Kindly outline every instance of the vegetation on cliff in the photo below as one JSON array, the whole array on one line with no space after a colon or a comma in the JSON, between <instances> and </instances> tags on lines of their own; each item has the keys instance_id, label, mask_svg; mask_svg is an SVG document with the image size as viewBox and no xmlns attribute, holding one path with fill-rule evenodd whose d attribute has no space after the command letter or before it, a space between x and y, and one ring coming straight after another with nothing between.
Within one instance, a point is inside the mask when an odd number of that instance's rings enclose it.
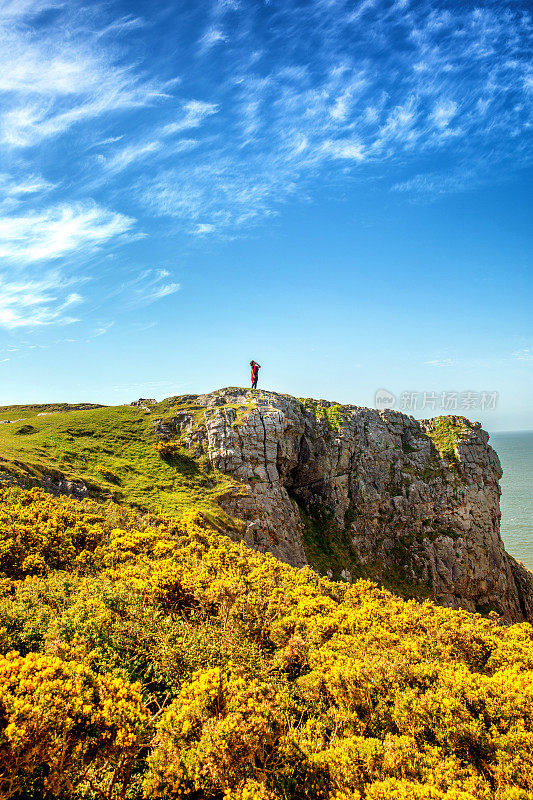
<instances>
[{"instance_id":1,"label":"vegetation on cliff","mask_svg":"<svg viewBox=\"0 0 533 800\"><path fill-rule=\"evenodd\" d=\"M337 430L343 426L343 419L339 404L330 404L323 401L317 401L310 398L300 398L299 400L302 410L311 412L317 420L322 421L327 426L329 430Z\"/></svg>"},{"instance_id":2,"label":"vegetation on cliff","mask_svg":"<svg viewBox=\"0 0 533 800\"><path fill-rule=\"evenodd\" d=\"M204 513L189 509L179 522L168 516L142 515L114 504L56 498L40 490L2 489L0 500L0 798L178 798L232 800L300 799L363 800L527 800L533 796L533 633L528 623L504 628L491 619L415 601L404 601L364 580L350 586L322 579L309 569L296 570L218 534Z\"/></svg>"},{"instance_id":3,"label":"vegetation on cliff","mask_svg":"<svg viewBox=\"0 0 533 800\"><path fill-rule=\"evenodd\" d=\"M458 469L458 459L456 449L458 443L463 432L463 427L459 421L453 421L460 418L441 417L430 421L431 422L426 431L427 435L432 439L438 453L443 458L454 468Z\"/></svg>"},{"instance_id":4,"label":"vegetation on cliff","mask_svg":"<svg viewBox=\"0 0 533 800\"><path fill-rule=\"evenodd\" d=\"M147 414L139 408L130 406L78 408L60 404L56 406L20 406L0 409L0 417L14 422L0 424L0 472L5 471L23 481L40 481L44 479L82 481L92 494L103 499L107 498L152 512L171 512L179 515L192 506L222 515L215 499L235 484L228 477L206 467L206 458L191 459L183 449L180 458L167 459L165 455L178 456L179 444L170 453L158 452L154 447L158 441L153 420L157 414ZM163 415L169 413L168 401L153 409Z\"/></svg>"}]
</instances>

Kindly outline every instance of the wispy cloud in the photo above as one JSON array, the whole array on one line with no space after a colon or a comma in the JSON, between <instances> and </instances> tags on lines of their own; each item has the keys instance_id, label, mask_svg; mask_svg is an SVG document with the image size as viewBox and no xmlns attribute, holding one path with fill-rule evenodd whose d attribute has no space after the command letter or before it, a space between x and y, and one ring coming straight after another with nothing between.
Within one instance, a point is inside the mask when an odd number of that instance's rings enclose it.
<instances>
[{"instance_id":1,"label":"wispy cloud","mask_svg":"<svg viewBox=\"0 0 533 800\"><path fill-rule=\"evenodd\" d=\"M117 172L122 170L135 163L152 156L161 148L162 144L158 141L150 141L137 144L134 144L121 148L107 159L102 156L101 159L108 171L113 172Z\"/></svg>"},{"instance_id":2,"label":"wispy cloud","mask_svg":"<svg viewBox=\"0 0 533 800\"><path fill-rule=\"evenodd\" d=\"M6 174L0 174L0 191L4 196L17 198L38 193L42 194L49 191L54 187L52 183L44 179L41 175L31 173L20 177L16 177Z\"/></svg>"},{"instance_id":3,"label":"wispy cloud","mask_svg":"<svg viewBox=\"0 0 533 800\"><path fill-rule=\"evenodd\" d=\"M5 0L0 7L0 22L11 21L31 18L35 15L49 9L59 8L64 4L64 0Z\"/></svg>"},{"instance_id":4,"label":"wispy cloud","mask_svg":"<svg viewBox=\"0 0 533 800\"><path fill-rule=\"evenodd\" d=\"M220 85L208 100L218 113L206 144L206 158L175 170L166 170L140 182L140 195L153 211L180 219L191 233L222 232L233 234L276 212L289 197L313 197L311 184L318 175L335 180L341 173L355 174L364 167L366 180L373 176L381 180L387 168L402 169L408 176L393 182L393 189L410 196L432 198L446 192L461 190L486 177L487 155L490 151L491 178L504 173L511 159L514 165L529 163L533 154L530 132L533 128L530 78L533 29L530 15L522 8L515 11L492 4L482 9L461 5L444 11L430 2L389 4L381 0L353 4L339 0L324 9L323 4L273 4L268 26L253 6L226 8L214 3L197 51L202 69L209 71L212 45L225 41L223 50L216 50L216 67ZM439 155L448 164L442 173L420 171L420 160ZM307 47L301 45L302 29L313 32Z\"/></svg>"},{"instance_id":5,"label":"wispy cloud","mask_svg":"<svg viewBox=\"0 0 533 800\"><path fill-rule=\"evenodd\" d=\"M264 161L253 161L246 172L241 172L231 160L221 160L214 164L209 160L197 164L163 172L147 186L142 183L138 183L138 190L143 202L157 213L181 219L186 223L188 232L202 236L208 233L235 232L245 229L262 219L277 213L274 197L286 199L289 189L287 182L287 169L279 170L275 161L268 161L265 157Z\"/></svg>"},{"instance_id":6,"label":"wispy cloud","mask_svg":"<svg viewBox=\"0 0 533 800\"><path fill-rule=\"evenodd\" d=\"M162 135L167 136L188 129L199 127L205 119L217 113L219 106L214 103L210 103L196 100L192 100L185 103L183 107L183 113L180 119L163 127L162 131Z\"/></svg>"},{"instance_id":7,"label":"wispy cloud","mask_svg":"<svg viewBox=\"0 0 533 800\"><path fill-rule=\"evenodd\" d=\"M107 156L100 154L98 160L107 173L118 173L130 167L138 168L141 162L149 162L151 166L158 161L169 159L181 153L187 152L198 146L198 141L190 138L180 138L169 141L169 132L162 131L162 136L166 137L159 140L143 141L124 146L113 151Z\"/></svg>"},{"instance_id":8,"label":"wispy cloud","mask_svg":"<svg viewBox=\"0 0 533 800\"><path fill-rule=\"evenodd\" d=\"M448 368L454 366L456 362L453 358L442 358L438 359L429 360L423 363L427 366L439 368Z\"/></svg>"},{"instance_id":9,"label":"wispy cloud","mask_svg":"<svg viewBox=\"0 0 533 800\"><path fill-rule=\"evenodd\" d=\"M26 264L54 259L78 251L82 248L92 249L104 243L110 239L124 235L132 228L133 222L131 218L104 209L94 204L64 204L49 208L39 212L33 212L23 215L12 215L0 217L0 257L15 264Z\"/></svg>"},{"instance_id":10,"label":"wispy cloud","mask_svg":"<svg viewBox=\"0 0 533 800\"><path fill-rule=\"evenodd\" d=\"M215 230L215 226L212 224L199 223L196 227L194 232L198 235L204 235L213 233Z\"/></svg>"},{"instance_id":11,"label":"wispy cloud","mask_svg":"<svg viewBox=\"0 0 533 800\"><path fill-rule=\"evenodd\" d=\"M69 324L78 320L72 315L72 308L82 302L82 297L78 292L66 291L65 279L58 273L51 273L39 280L6 281L0 275L0 326L7 329L14 329Z\"/></svg>"},{"instance_id":12,"label":"wispy cloud","mask_svg":"<svg viewBox=\"0 0 533 800\"><path fill-rule=\"evenodd\" d=\"M440 129L446 128L456 115L458 110L457 102L451 101L439 100L436 104L431 116L431 118Z\"/></svg>"},{"instance_id":13,"label":"wispy cloud","mask_svg":"<svg viewBox=\"0 0 533 800\"><path fill-rule=\"evenodd\" d=\"M124 282L116 292L120 294L122 305L132 308L144 306L148 305L156 301L174 294L180 290L180 284L172 280L170 272L165 269L151 268L140 270L136 276Z\"/></svg>"},{"instance_id":14,"label":"wispy cloud","mask_svg":"<svg viewBox=\"0 0 533 800\"><path fill-rule=\"evenodd\" d=\"M392 191L402 193L413 199L433 200L442 195L463 191L467 187L473 188L479 185L486 173L486 168L480 165L477 170L470 164L467 163L450 171L437 173L432 172L416 174L410 179L392 185Z\"/></svg>"},{"instance_id":15,"label":"wispy cloud","mask_svg":"<svg viewBox=\"0 0 533 800\"><path fill-rule=\"evenodd\" d=\"M362 143L357 140L342 139L334 141L328 140L323 143L323 151L334 158L358 161L362 161L365 159L365 155Z\"/></svg>"},{"instance_id":16,"label":"wispy cloud","mask_svg":"<svg viewBox=\"0 0 533 800\"><path fill-rule=\"evenodd\" d=\"M51 7L62 8L67 14L68 5L64 3L11 2L0 13L0 60L3 66L0 75L0 94L2 98L2 112L0 116L0 138L5 145L19 148L32 146L42 140L62 133L75 124L109 113L142 107L153 103L164 95L164 86L142 75L132 66L119 64L117 56L102 40L101 32L92 30L77 20L74 4L67 24L39 29L28 24L33 14Z\"/></svg>"},{"instance_id":17,"label":"wispy cloud","mask_svg":"<svg viewBox=\"0 0 533 800\"><path fill-rule=\"evenodd\" d=\"M526 347L521 349L514 352L513 354L513 358L520 361L526 361L528 362L533 361L533 348Z\"/></svg>"},{"instance_id":18,"label":"wispy cloud","mask_svg":"<svg viewBox=\"0 0 533 800\"><path fill-rule=\"evenodd\" d=\"M177 219L191 234L221 233L233 235L275 214L289 198L311 199L316 179L336 181L364 170L364 177L382 180L388 168L397 170L391 188L410 197L433 198L485 179L488 152L492 180L511 163L515 166L531 162L533 25L526 6L506 7L491 3L477 9L469 4L443 8L427 0L418 3L369 0L303 4L291 1L264 5L212 0L190 35L196 45L180 63L180 73L156 78L145 73L137 60L125 58L115 44L145 24L137 17L106 18L100 27L86 21L77 3L19 1L4 4L0 17L0 57L6 65L0 76L0 136L6 149L26 148L69 131L74 125L91 124L91 135L109 149L102 152L91 180L98 187L126 170L135 176L135 199L152 213ZM56 24L41 28L26 24L39 9L56 8ZM109 114L123 115L138 112L136 128L108 129ZM437 155L444 159L442 173L421 166L421 160ZM205 75L201 97L191 90L197 74ZM107 123L101 134L92 128L100 118ZM188 130L195 132L195 140L179 138ZM80 175L91 169L80 160ZM178 166L166 164L180 154ZM178 10L174 22L178 31L181 18Z\"/></svg>"},{"instance_id":19,"label":"wispy cloud","mask_svg":"<svg viewBox=\"0 0 533 800\"><path fill-rule=\"evenodd\" d=\"M106 334L114 325L114 321L112 321L100 325L94 329L93 334L93 338L96 338Z\"/></svg>"},{"instance_id":20,"label":"wispy cloud","mask_svg":"<svg viewBox=\"0 0 533 800\"><path fill-rule=\"evenodd\" d=\"M97 248L111 260L113 243L133 238L134 216L153 237L184 232L204 240L240 235L283 212L284 203L313 201L327 187L341 187L344 193L361 181L391 187L398 199L427 200L504 177L507 171L532 163L533 24L528 3L445 4L426 0L356 0L241 2L237 0L209 0L199 12L163 2L164 27L156 11L145 19L116 13L117 5L71 0L6 0L0 7L0 151L0 255L16 277L22 268L33 265L29 281L37 280L35 272L51 261L70 276L81 257L91 258ZM140 267L133 279L125 266L104 258L84 273L100 280L109 264L107 298L119 291L124 307L131 308L173 295L180 288L166 270ZM44 303L53 315L66 299ZM149 26L157 27L157 49ZM55 319L70 316L64 309Z\"/></svg>"},{"instance_id":21,"label":"wispy cloud","mask_svg":"<svg viewBox=\"0 0 533 800\"><path fill-rule=\"evenodd\" d=\"M219 28L215 27L211 27L200 37L200 48L203 53L207 52L217 44L227 41L227 35Z\"/></svg>"}]
</instances>

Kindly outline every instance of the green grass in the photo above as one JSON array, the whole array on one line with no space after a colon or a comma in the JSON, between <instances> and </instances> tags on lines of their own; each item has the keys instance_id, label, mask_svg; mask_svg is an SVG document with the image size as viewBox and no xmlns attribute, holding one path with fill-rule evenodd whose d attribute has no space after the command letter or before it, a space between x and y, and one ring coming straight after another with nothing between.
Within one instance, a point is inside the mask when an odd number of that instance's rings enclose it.
<instances>
[{"instance_id":1,"label":"green grass","mask_svg":"<svg viewBox=\"0 0 533 800\"><path fill-rule=\"evenodd\" d=\"M344 421L342 415L341 410L339 405L325 405L322 401L318 401L308 398L299 398L300 406L303 412L309 411L314 415L316 419L326 424L329 430L338 430L343 427Z\"/></svg>"},{"instance_id":2,"label":"green grass","mask_svg":"<svg viewBox=\"0 0 533 800\"><path fill-rule=\"evenodd\" d=\"M21 418L30 419L41 414L45 415L61 412L80 410L83 408L101 408L102 406L95 404L83 403L79 404L59 403L51 403L49 404L40 404L20 405L0 406L0 420L12 420Z\"/></svg>"},{"instance_id":3,"label":"green grass","mask_svg":"<svg viewBox=\"0 0 533 800\"><path fill-rule=\"evenodd\" d=\"M84 481L93 495L102 498L109 498L138 508L180 516L187 508L196 507L220 516L224 514L216 503L216 498L236 485L228 477L208 470L206 457L192 459L184 448L172 458L163 458L153 449L157 439L152 420L159 417L131 406L99 407L86 410L55 413L39 416L41 406L0 408L3 418L22 420L12 424L0 424L0 471L8 471L20 478L41 479L46 476Z\"/></svg>"},{"instance_id":4,"label":"green grass","mask_svg":"<svg viewBox=\"0 0 533 800\"><path fill-rule=\"evenodd\" d=\"M451 466L457 469L459 465L458 457L455 451L456 446L464 431L464 429L462 425L453 421L448 417L442 417L435 420L432 428L426 431L427 435L432 439L435 446L441 457L448 461Z\"/></svg>"}]
</instances>

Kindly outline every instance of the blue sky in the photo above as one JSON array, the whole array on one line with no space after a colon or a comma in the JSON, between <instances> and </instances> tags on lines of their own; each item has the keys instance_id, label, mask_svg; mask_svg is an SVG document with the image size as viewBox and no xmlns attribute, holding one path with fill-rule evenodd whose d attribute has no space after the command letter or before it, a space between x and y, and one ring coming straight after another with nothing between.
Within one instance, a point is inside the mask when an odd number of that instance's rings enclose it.
<instances>
[{"instance_id":1,"label":"blue sky","mask_svg":"<svg viewBox=\"0 0 533 800\"><path fill-rule=\"evenodd\" d=\"M457 393L457 412L480 419L489 430L533 428L533 360L531 240L533 21L529 2L412 2L408 0L218 0L211 2L78 2L74 0L3 0L0 17L0 403L61 400L121 403L143 396L161 397L247 383L251 357L262 363L261 386L280 391L370 406L381 387L395 394L396 406L422 417L440 413L441 393ZM486 399L498 392L495 409Z\"/></svg>"}]
</instances>

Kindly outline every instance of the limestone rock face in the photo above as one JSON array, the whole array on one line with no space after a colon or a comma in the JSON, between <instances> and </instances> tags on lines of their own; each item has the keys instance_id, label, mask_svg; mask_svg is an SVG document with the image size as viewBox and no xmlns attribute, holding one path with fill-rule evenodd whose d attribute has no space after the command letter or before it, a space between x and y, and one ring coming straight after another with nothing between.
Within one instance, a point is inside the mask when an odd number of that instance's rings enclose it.
<instances>
[{"instance_id":1,"label":"limestone rock face","mask_svg":"<svg viewBox=\"0 0 533 800\"><path fill-rule=\"evenodd\" d=\"M338 405L324 401L300 401L284 394L228 388L210 394L177 399L176 415L159 424L160 436L178 439L196 455L206 455L213 469L232 475L238 488L220 500L225 511L246 521L245 541L251 546L299 567L307 563L344 580L366 575L450 606L483 611L496 610L506 622L533 618L533 575L506 553L499 532L500 462L480 424L457 416L420 421L399 412ZM454 440L439 441L443 431Z\"/></svg>"}]
</instances>

